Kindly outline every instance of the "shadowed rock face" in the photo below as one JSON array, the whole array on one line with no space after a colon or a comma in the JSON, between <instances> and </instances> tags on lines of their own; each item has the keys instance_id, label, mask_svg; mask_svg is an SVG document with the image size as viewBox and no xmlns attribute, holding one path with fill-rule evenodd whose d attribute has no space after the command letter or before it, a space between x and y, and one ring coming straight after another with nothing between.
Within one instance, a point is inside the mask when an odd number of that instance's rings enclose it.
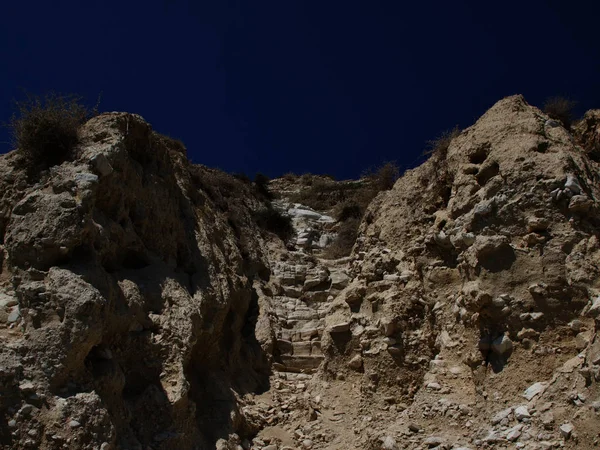
<instances>
[{"instance_id":1,"label":"shadowed rock face","mask_svg":"<svg viewBox=\"0 0 600 450\"><path fill-rule=\"evenodd\" d=\"M351 257L327 260L325 251L342 225L332 217L337 205L315 189L301 195L319 176L290 177L272 181L270 189L278 198L272 206L290 215L296 234L287 244L256 227L252 214L265 206L252 187L221 172L189 164L181 147L155 133L138 115L118 113L102 114L81 128L82 142L76 159L51 168L34 186L20 167L17 152L0 157L0 335L0 445L4 448L140 449L339 448L502 448L522 442L526 448L590 448L596 438L600 373L600 245L598 240L600 185L600 167L597 162L598 111L589 112L571 133L517 96L502 99L479 120L421 166L404 174L390 191L380 193L368 206ZM326 182L332 192L355 192L353 181ZM296 202L311 198L312 206Z\"/></svg>"},{"instance_id":2,"label":"shadowed rock face","mask_svg":"<svg viewBox=\"0 0 600 450\"><path fill-rule=\"evenodd\" d=\"M252 283L261 283L256 267L266 268L257 229L242 230L257 237L243 248L225 217L196 182L184 154L169 148L138 115L111 113L94 118L82 128L83 142L77 159L52 168L36 186L29 186L14 166L15 154L1 157L2 231L5 256L2 291L4 297L18 300L18 326L3 330L2 375L3 388L11 395L0 398L0 413L3 417L0 443L11 448L101 448L171 448L212 448L217 439L246 427L238 411L235 395L268 388L268 362L253 332L258 319L258 297ZM256 200L246 191L238 219L252 227L251 209ZM27 413L17 411L25 404L33 405ZM27 382L27 391L18 387ZM14 417L15 426L6 425Z\"/></svg>"}]
</instances>

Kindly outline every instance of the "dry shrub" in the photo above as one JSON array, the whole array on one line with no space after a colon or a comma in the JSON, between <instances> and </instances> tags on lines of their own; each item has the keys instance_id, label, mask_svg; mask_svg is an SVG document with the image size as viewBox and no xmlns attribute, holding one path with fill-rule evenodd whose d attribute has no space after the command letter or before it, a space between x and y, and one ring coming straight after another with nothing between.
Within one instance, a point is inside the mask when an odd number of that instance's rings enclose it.
<instances>
[{"instance_id":1,"label":"dry shrub","mask_svg":"<svg viewBox=\"0 0 600 450\"><path fill-rule=\"evenodd\" d=\"M81 97L73 95L62 95L51 93L43 97L27 94L25 100L16 102L16 110L8 124L11 131L13 143L23 157L32 174L61 163L74 157L75 148L79 142L78 128L98 111L89 109L83 105Z\"/></svg>"},{"instance_id":2,"label":"dry shrub","mask_svg":"<svg viewBox=\"0 0 600 450\"><path fill-rule=\"evenodd\" d=\"M341 205L339 211L337 215L337 221L343 222L349 219L360 219L364 212L362 207L358 204L354 202L350 201L351 202L346 202Z\"/></svg>"},{"instance_id":3,"label":"dry shrub","mask_svg":"<svg viewBox=\"0 0 600 450\"><path fill-rule=\"evenodd\" d=\"M561 122L567 130L571 128L574 115L574 109L576 105L576 102L564 97L557 96L557 97L548 98L544 104L543 111L550 117Z\"/></svg>"},{"instance_id":4,"label":"dry shrub","mask_svg":"<svg viewBox=\"0 0 600 450\"><path fill-rule=\"evenodd\" d=\"M400 173L398 166L393 162L388 162L377 168L365 174L365 177L371 181L372 187L376 192L392 189Z\"/></svg>"},{"instance_id":5,"label":"dry shrub","mask_svg":"<svg viewBox=\"0 0 600 450\"><path fill-rule=\"evenodd\" d=\"M236 203L241 201L242 199L251 197L250 189L244 183L228 173L215 169L211 169L201 165L190 165L190 173L195 186L205 192L215 205L223 212L229 212L230 208Z\"/></svg>"},{"instance_id":6,"label":"dry shrub","mask_svg":"<svg viewBox=\"0 0 600 450\"><path fill-rule=\"evenodd\" d=\"M357 218L350 218L341 223L336 239L330 246L325 249L323 256L328 259L335 259L344 257L350 255L358 234L358 230L361 220Z\"/></svg>"},{"instance_id":7,"label":"dry shrub","mask_svg":"<svg viewBox=\"0 0 600 450\"><path fill-rule=\"evenodd\" d=\"M298 175L297 175L292 172L287 172L281 177L287 181L291 182L295 181L298 177Z\"/></svg>"},{"instance_id":8,"label":"dry shrub","mask_svg":"<svg viewBox=\"0 0 600 450\"><path fill-rule=\"evenodd\" d=\"M349 201L363 195L364 190L371 190L371 187L366 182L337 183L331 180L323 179L309 179L312 183L308 189L304 189L297 193L290 196L292 202L300 203L316 210L323 211L328 211L345 201Z\"/></svg>"},{"instance_id":9,"label":"dry shrub","mask_svg":"<svg viewBox=\"0 0 600 450\"><path fill-rule=\"evenodd\" d=\"M245 184L251 184L252 182L251 180L246 173L242 172L238 172L233 174L234 175L232 176L241 181Z\"/></svg>"},{"instance_id":10,"label":"dry shrub","mask_svg":"<svg viewBox=\"0 0 600 450\"><path fill-rule=\"evenodd\" d=\"M303 174L299 177L300 181L303 186L312 186L314 181L314 176L310 173L306 173L304 174Z\"/></svg>"},{"instance_id":11,"label":"dry shrub","mask_svg":"<svg viewBox=\"0 0 600 450\"><path fill-rule=\"evenodd\" d=\"M270 200L274 197L268 188L268 184L270 180L267 176L261 173L256 173L254 180L254 184L258 194L266 200Z\"/></svg>"},{"instance_id":12,"label":"dry shrub","mask_svg":"<svg viewBox=\"0 0 600 450\"><path fill-rule=\"evenodd\" d=\"M433 189L430 191L437 197L434 204L438 207L447 206L451 193L452 186L454 178L448 167L447 156L449 147L454 139L460 135L461 131L457 126L452 129L444 131L438 138L431 140L427 142L427 149L423 154L431 156L430 160L433 164L430 165L431 172L423 179L423 183L428 184L433 184Z\"/></svg>"},{"instance_id":13,"label":"dry shrub","mask_svg":"<svg viewBox=\"0 0 600 450\"><path fill-rule=\"evenodd\" d=\"M153 139L155 143L163 146L169 150L178 152L187 155L187 149L185 145L181 140L171 137L167 135L156 132L152 132L151 138Z\"/></svg>"},{"instance_id":14,"label":"dry shrub","mask_svg":"<svg viewBox=\"0 0 600 450\"><path fill-rule=\"evenodd\" d=\"M448 149L453 139L460 135L461 131L457 125L453 128L443 132L436 138L432 140L427 141L427 147L423 154L428 155L434 156L440 159L445 159L447 154Z\"/></svg>"},{"instance_id":15,"label":"dry shrub","mask_svg":"<svg viewBox=\"0 0 600 450\"><path fill-rule=\"evenodd\" d=\"M265 207L260 209L253 214L257 225L263 229L273 233L280 237L284 242L289 240L293 236L294 232L291 218L272 207L272 205L268 204Z\"/></svg>"}]
</instances>

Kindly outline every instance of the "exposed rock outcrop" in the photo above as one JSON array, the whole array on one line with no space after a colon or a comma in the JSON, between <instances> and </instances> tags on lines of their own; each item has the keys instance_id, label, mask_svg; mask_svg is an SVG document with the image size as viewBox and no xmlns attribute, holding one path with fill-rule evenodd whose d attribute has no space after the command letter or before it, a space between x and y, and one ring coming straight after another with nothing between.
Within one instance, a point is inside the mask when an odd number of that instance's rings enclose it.
<instances>
[{"instance_id":1,"label":"exposed rock outcrop","mask_svg":"<svg viewBox=\"0 0 600 450\"><path fill-rule=\"evenodd\" d=\"M386 422L380 433L407 437L404 448L435 446L479 448L521 442L523 448L550 448L554 446L590 448L597 439L597 416L580 398L598 398L599 365L592 355L599 324L593 320L598 284L599 168L565 128L556 125L519 95L499 102L476 123L453 140L447 151L435 153L425 164L404 174L391 191L380 194L367 211L351 265L354 278L348 289L361 289L362 295L352 295L352 303L341 295L333 302L339 304L334 321L350 324L343 341L333 332L323 339L325 379L338 378L342 371L355 378L345 367L361 354L365 375L356 380L371 393L360 400L383 404L388 396L410 405L400 416L378 413L377 423ZM496 421L504 427L491 426L485 421L504 406L524 403L523 392L537 381L544 384L538 395L530 396L524 407L536 411L530 418L521 413ZM419 427L437 433L436 442L410 435L410 421L419 421ZM546 426L540 421L541 413L553 409L555 425ZM593 142L592 131L584 131L582 141ZM592 127L592 114L587 115L588 129ZM560 424L568 422L570 426L559 430ZM417 185L421 196L413 195ZM518 422L525 424L508 428Z\"/></svg>"},{"instance_id":2,"label":"exposed rock outcrop","mask_svg":"<svg viewBox=\"0 0 600 450\"><path fill-rule=\"evenodd\" d=\"M238 409L240 394L268 389L268 360L254 334L259 321L260 285L269 276L268 263L263 253L264 245L250 215L257 202L248 188L234 179L228 180L241 192L235 212L239 235L252 236L252 240L237 238L226 214L202 187L203 176L210 177L208 169L191 167L181 149L173 149L137 115L110 113L91 119L81 130L83 140L77 159L52 168L36 185L30 187L14 164L17 154L9 154L0 159L1 225L5 255L2 276L2 307L12 308L3 331L0 412L3 416L0 441L5 448L212 448L219 437L249 429Z\"/></svg>"},{"instance_id":3,"label":"exposed rock outcrop","mask_svg":"<svg viewBox=\"0 0 600 450\"><path fill-rule=\"evenodd\" d=\"M326 259L343 219L339 205L350 200L357 204L375 194L368 181L336 182L318 176L289 177L270 182L271 192L278 198L267 206L290 216L296 234L287 242L257 228L254 213L266 205L250 185L214 170L189 164L181 147L154 133L138 115L110 113L94 118L82 130L83 141L76 160L54 167L33 186L15 163L16 153L0 157L0 442L5 448L204 449L593 448L599 441L597 423L600 415L600 170L598 153L598 111L588 112L570 132L517 95L502 100L421 166L402 175L392 190L378 193L363 218L351 257ZM351 202L346 216L358 221Z\"/></svg>"}]
</instances>

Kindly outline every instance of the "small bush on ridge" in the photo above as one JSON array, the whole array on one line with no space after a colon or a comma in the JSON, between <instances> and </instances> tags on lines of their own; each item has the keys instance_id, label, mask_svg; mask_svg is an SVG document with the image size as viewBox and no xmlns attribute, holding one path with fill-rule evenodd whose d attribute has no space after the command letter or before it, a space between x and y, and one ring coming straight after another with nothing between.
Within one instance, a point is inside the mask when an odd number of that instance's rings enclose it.
<instances>
[{"instance_id":1,"label":"small bush on ridge","mask_svg":"<svg viewBox=\"0 0 600 450\"><path fill-rule=\"evenodd\" d=\"M328 259L335 259L344 257L350 255L358 234L358 230L361 220L358 218L349 218L342 223L338 231L338 234L335 240L325 251L324 257Z\"/></svg>"},{"instance_id":2,"label":"small bush on ridge","mask_svg":"<svg viewBox=\"0 0 600 450\"><path fill-rule=\"evenodd\" d=\"M261 173L257 173L254 178L254 182L257 191L263 198L267 200L272 200L273 196L268 188L268 184L270 180L267 176Z\"/></svg>"},{"instance_id":3,"label":"small bush on ridge","mask_svg":"<svg viewBox=\"0 0 600 450\"><path fill-rule=\"evenodd\" d=\"M453 139L460 135L461 131L457 125L453 128L442 132L440 136L432 140L427 141L427 149L422 153L425 155L433 155L438 157L442 159L445 159L449 147Z\"/></svg>"},{"instance_id":4,"label":"small bush on ridge","mask_svg":"<svg viewBox=\"0 0 600 450\"><path fill-rule=\"evenodd\" d=\"M392 189L395 182L398 178L400 172L398 166L393 162L388 162L383 165L367 174L366 175L367 178L370 179L376 192L388 190Z\"/></svg>"},{"instance_id":5,"label":"small bush on ridge","mask_svg":"<svg viewBox=\"0 0 600 450\"><path fill-rule=\"evenodd\" d=\"M289 216L283 214L268 204L267 206L255 212L254 217L258 226L279 236L284 242L290 239L293 235L294 231L291 219Z\"/></svg>"},{"instance_id":6,"label":"small bush on ridge","mask_svg":"<svg viewBox=\"0 0 600 450\"><path fill-rule=\"evenodd\" d=\"M565 128L570 129L574 115L574 109L576 102L564 97L557 96L547 99L544 105L543 111L550 117L561 122Z\"/></svg>"},{"instance_id":7,"label":"small bush on ridge","mask_svg":"<svg viewBox=\"0 0 600 450\"><path fill-rule=\"evenodd\" d=\"M84 123L95 113L84 106L81 102L81 98L73 95L62 95L51 93L42 98L28 94L26 100L16 102L16 112L12 117L9 124L12 134L13 143L24 157L28 165L41 169L49 168L73 157L73 151L79 142L78 129Z\"/></svg>"}]
</instances>

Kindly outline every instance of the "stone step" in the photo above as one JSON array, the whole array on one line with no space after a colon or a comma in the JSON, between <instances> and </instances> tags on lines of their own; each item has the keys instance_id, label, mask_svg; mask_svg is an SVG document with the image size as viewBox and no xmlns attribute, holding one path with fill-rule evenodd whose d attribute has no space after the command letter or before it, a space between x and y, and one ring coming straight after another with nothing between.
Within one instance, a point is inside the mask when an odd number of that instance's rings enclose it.
<instances>
[{"instance_id":1,"label":"stone step","mask_svg":"<svg viewBox=\"0 0 600 450\"><path fill-rule=\"evenodd\" d=\"M282 355L281 357L282 365L276 369L280 371L299 372L309 370L314 370L318 368L324 358L322 355L301 356L289 355Z\"/></svg>"},{"instance_id":2,"label":"stone step","mask_svg":"<svg viewBox=\"0 0 600 450\"><path fill-rule=\"evenodd\" d=\"M316 338L320 339L323 334L325 327L323 320L314 320L312 321L300 321L293 323L285 321L284 322L287 326L278 330L277 335L278 339L281 339L293 342L309 341Z\"/></svg>"}]
</instances>

